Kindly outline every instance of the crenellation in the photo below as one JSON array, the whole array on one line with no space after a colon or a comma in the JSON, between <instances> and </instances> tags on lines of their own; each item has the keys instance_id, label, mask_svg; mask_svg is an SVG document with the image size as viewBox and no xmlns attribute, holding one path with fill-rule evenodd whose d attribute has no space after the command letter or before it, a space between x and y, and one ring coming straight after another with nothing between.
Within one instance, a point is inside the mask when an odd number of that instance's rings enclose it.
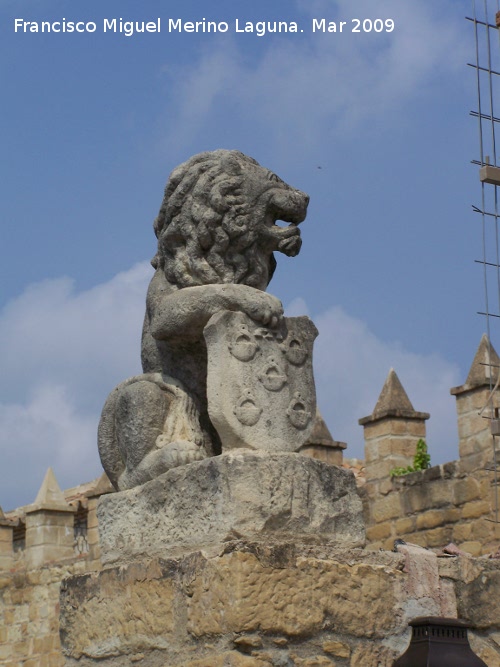
<instances>
[{"instance_id":1,"label":"crenellation","mask_svg":"<svg viewBox=\"0 0 500 667\"><path fill-rule=\"evenodd\" d=\"M59 599L61 580L71 573L99 569L101 565L90 552L77 557L74 552L74 521L76 507L95 504L98 500L88 501L84 493L88 485L82 485L80 495L74 488L59 497L50 474L50 484L43 483L44 493L42 498L38 493L36 502L3 515L0 536L10 533L11 538L0 542L0 664L5 667L60 667L64 664L59 637Z\"/></svg>"},{"instance_id":2,"label":"crenellation","mask_svg":"<svg viewBox=\"0 0 500 667\"><path fill-rule=\"evenodd\" d=\"M497 549L500 535L493 522L495 505L499 502L499 489L493 485L493 442L484 408L487 399L497 404L500 394L491 396L490 380L485 373L483 362L487 349L496 359L496 353L483 336L466 383L450 391L456 398L457 416L460 438L458 460L391 478L391 469L412 465L418 439L425 437L425 418L414 419L409 407L411 403L392 368L372 415L359 421L364 427L366 459L366 482L360 492L363 500L368 539L372 546L387 546L392 536L432 548L444 547L447 542L453 542L461 549L476 555L487 554ZM404 410L393 403L395 416L389 419L386 412L390 409L391 383L397 388L394 396L404 403ZM380 402L384 404L385 418L377 419ZM399 502L401 507L400 516L394 516ZM390 537L387 522L393 524Z\"/></svg>"},{"instance_id":3,"label":"crenellation","mask_svg":"<svg viewBox=\"0 0 500 667\"><path fill-rule=\"evenodd\" d=\"M480 473L488 464L491 460L491 457L488 457L487 453L483 450L467 456L462 457L459 462L459 473L466 475L473 473Z\"/></svg>"},{"instance_id":4,"label":"crenellation","mask_svg":"<svg viewBox=\"0 0 500 667\"><path fill-rule=\"evenodd\" d=\"M388 479L395 468L406 468L412 464L417 442L421 438L425 438L425 422L429 417L429 413L419 412L414 409L395 371L391 369L387 377L372 414L359 420L359 424L364 427L365 447L366 481Z\"/></svg>"},{"instance_id":5,"label":"crenellation","mask_svg":"<svg viewBox=\"0 0 500 667\"><path fill-rule=\"evenodd\" d=\"M343 460L343 451L348 447L346 443L334 440L320 412L319 408L316 408L316 414L311 434L305 443L300 449L300 453L332 465L342 466Z\"/></svg>"},{"instance_id":6,"label":"crenellation","mask_svg":"<svg viewBox=\"0 0 500 667\"><path fill-rule=\"evenodd\" d=\"M486 404L485 400L491 391L489 385L481 385L477 386L461 385L463 386L455 387L450 389L450 394L456 397L456 404L457 416L460 418L469 415L474 415L478 416L478 412L482 410ZM482 423L486 424L484 419Z\"/></svg>"},{"instance_id":7,"label":"crenellation","mask_svg":"<svg viewBox=\"0 0 500 667\"><path fill-rule=\"evenodd\" d=\"M452 502L456 505L461 505L477 499L480 495L480 487L478 481L471 477L456 480L452 489Z\"/></svg>"},{"instance_id":8,"label":"crenellation","mask_svg":"<svg viewBox=\"0 0 500 667\"><path fill-rule=\"evenodd\" d=\"M401 457L393 457L379 460L372 464L366 463L366 474L370 476L369 480L375 480L379 481L390 477L391 470L398 466L404 466L409 463L408 459Z\"/></svg>"},{"instance_id":9,"label":"crenellation","mask_svg":"<svg viewBox=\"0 0 500 667\"><path fill-rule=\"evenodd\" d=\"M74 557L73 515L69 512L65 513L48 510L37 510L26 514L26 554L30 567L38 567L47 562L57 562Z\"/></svg>"}]
</instances>

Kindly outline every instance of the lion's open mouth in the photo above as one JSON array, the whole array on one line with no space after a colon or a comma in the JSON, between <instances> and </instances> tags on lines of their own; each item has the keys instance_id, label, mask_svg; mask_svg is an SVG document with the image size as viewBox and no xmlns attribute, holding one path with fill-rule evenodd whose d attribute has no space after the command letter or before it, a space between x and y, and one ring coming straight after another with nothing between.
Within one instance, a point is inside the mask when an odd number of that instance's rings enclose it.
<instances>
[{"instance_id":1,"label":"lion's open mouth","mask_svg":"<svg viewBox=\"0 0 500 667\"><path fill-rule=\"evenodd\" d=\"M271 224L276 225L277 220L290 223L295 226L303 222L306 216L309 200L309 196L301 191L280 190L273 193L269 201L269 209L271 217Z\"/></svg>"}]
</instances>

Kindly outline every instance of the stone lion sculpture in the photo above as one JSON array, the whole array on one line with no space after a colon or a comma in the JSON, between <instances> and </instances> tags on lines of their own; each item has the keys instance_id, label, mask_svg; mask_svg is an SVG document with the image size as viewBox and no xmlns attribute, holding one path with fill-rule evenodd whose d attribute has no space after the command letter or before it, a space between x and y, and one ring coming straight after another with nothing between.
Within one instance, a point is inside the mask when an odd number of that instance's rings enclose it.
<instances>
[{"instance_id":1,"label":"stone lion sculpture","mask_svg":"<svg viewBox=\"0 0 500 667\"><path fill-rule=\"evenodd\" d=\"M241 311L262 326L278 327L283 317L282 303L265 291L276 267L274 250L294 257L301 248L300 232L297 226L306 216L309 196L291 187L251 158L235 150L217 150L196 155L175 169L167 182L163 200L154 228L158 241L158 250L152 261L155 272L148 289L141 350L143 374L124 381L113 390L103 408L98 435L99 454L105 470L116 489L123 490L146 482L174 467L220 453L222 443L208 416L206 387L207 352L203 334L204 327L212 316L222 310ZM289 226L276 226L276 220L288 221Z\"/></svg>"}]
</instances>

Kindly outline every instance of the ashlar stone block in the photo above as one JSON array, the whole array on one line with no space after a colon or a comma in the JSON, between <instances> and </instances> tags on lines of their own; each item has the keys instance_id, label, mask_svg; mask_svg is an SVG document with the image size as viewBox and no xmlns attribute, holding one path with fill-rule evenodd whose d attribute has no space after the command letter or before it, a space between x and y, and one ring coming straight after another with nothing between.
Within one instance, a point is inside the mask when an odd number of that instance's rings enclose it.
<instances>
[{"instance_id":1,"label":"ashlar stone block","mask_svg":"<svg viewBox=\"0 0 500 667\"><path fill-rule=\"evenodd\" d=\"M13 560L13 528L9 525L2 525L0 522L0 570L7 570L12 566Z\"/></svg>"},{"instance_id":2,"label":"ashlar stone block","mask_svg":"<svg viewBox=\"0 0 500 667\"><path fill-rule=\"evenodd\" d=\"M30 567L39 567L45 563L53 561L58 561L74 557L74 530L73 525L74 519L72 510L59 512L52 510L39 509L26 514L26 556Z\"/></svg>"},{"instance_id":3,"label":"ashlar stone block","mask_svg":"<svg viewBox=\"0 0 500 667\"><path fill-rule=\"evenodd\" d=\"M300 454L256 452L247 450L236 451L173 469L140 487L102 497L98 510L102 563L126 562L139 556L174 556L200 548L207 549L238 538L269 542L290 539L297 542L358 546L365 543L361 501L357 495L354 477L350 471L323 463Z\"/></svg>"}]
</instances>

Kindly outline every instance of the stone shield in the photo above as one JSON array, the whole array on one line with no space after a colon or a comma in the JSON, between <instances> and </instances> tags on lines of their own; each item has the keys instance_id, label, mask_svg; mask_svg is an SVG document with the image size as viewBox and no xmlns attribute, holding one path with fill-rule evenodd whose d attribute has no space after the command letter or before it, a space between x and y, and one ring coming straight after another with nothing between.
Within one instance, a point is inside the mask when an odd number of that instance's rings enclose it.
<instances>
[{"instance_id":1,"label":"stone shield","mask_svg":"<svg viewBox=\"0 0 500 667\"><path fill-rule=\"evenodd\" d=\"M209 416L221 438L223 451L243 447L274 452L295 452L306 442L312 429L316 410L316 399L312 363L313 343L318 333L316 327L308 317L285 318L282 327L275 329L261 326L241 312L224 311L213 316L204 330L208 354L207 394Z\"/></svg>"}]
</instances>

